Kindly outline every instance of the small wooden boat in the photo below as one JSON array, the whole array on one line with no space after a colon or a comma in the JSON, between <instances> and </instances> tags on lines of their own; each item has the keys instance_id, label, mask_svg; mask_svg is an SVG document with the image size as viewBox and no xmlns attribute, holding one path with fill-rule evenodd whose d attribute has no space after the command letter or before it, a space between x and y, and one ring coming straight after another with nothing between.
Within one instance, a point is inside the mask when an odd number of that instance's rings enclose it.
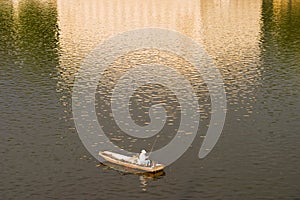
<instances>
[{"instance_id":1,"label":"small wooden boat","mask_svg":"<svg viewBox=\"0 0 300 200\"><path fill-rule=\"evenodd\" d=\"M157 179L163 177L161 176L165 176L165 174L164 170L153 172L147 172L136 169L131 168L120 165L115 164L110 162L100 162L97 166L109 169L115 170L119 172L123 175L131 174L135 174L141 176L142 176L145 178L153 178Z\"/></svg>"},{"instance_id":2,"label":"small wooden boat","mask_svg":"<svg viewBox=\"0 0 300 200\"><path fill-rule=\"evenodd\" d=\"M161 171L164 169L164 165L152 162L151 166L139 165L137 162L138 159L137 156L135 156L131 157L116 153L108 151L102 151L104 152L99 152L100 157L101 156L107 161L111 163L119 165L133 169L138 170L143 172L154 173Z\"/></svg>"}]
</instances>

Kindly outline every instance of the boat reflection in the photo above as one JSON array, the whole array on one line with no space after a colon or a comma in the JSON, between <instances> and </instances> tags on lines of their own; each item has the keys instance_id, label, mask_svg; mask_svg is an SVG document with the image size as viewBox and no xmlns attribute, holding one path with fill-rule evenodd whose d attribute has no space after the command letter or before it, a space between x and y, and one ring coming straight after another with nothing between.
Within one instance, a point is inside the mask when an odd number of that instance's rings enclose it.
<instances>
[{"instance_id":1,"label":"boat reflection","mask_svg":"<svg viewBox=\"0 0 300 200\"><path fill-rule=\"evenodd\" d=\"M122 166L107 162L102 162L104 163L98 163L100 164L96 166L98 167L102 167L103 168L115 170L121 174L121 175L125 175L134 174L139 176L139 178L142 190L145 191L146 191L146 187L149 181L152 180L156 180L162 178L166 174L163 170L158 172L153 173L149 172L144 172L134 169Z\"/></svg>"},{"instance_id":2,"label":"boat reflection","mask_svg":"<svg viewBox=\"0 0 300 200\"><path fill-rule=\"evenodd\" d=\"M149 178L155 178L160 176L164 176L165 174L166 173L162 170L157 172L148 172L140 171L140 170L127 167L118 165L108 162L103 162L96 166L107 168L108 168L116 170L122 174L124 175L129 174L135 174L143 176Z\"/></svg>"}]
</instances>

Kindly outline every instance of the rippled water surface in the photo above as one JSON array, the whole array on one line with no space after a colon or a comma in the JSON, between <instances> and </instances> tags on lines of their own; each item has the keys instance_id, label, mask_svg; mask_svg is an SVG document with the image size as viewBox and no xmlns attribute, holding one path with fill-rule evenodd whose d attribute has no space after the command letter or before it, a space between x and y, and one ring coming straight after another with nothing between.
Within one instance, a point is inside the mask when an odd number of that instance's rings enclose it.
<instances>
[{"instance_id":1,"label":"rippled water surface","mask_svg":"<svg viewBox=\"0 0 300 200\"><path fill-rule=\"evenodd\" d=\"M21 0L17 1L0 0L0 114L0 155L1 159L0 188L0 199L199 199L300 199L300 159L300 122L300 1L260 0L203 0L199 1L159 0L148 1L66 0ZM97 119L103 130L114 144L129 151L138 152L142 148L158 150L168 144L175 135L184 116L180 114L181 106L175 92L160 84L147 84L135 90L130 99L129 108L132 120L141 127L150 124L151 105L163 104L167 115L166 122L158 137L140 138L130 136L123 132L115 121L111 109L112 92L121 77L141 64L161 64L181 74L190 84L197 97L200 115L198 132L192 144L180 158L165 169L165 173L158 177L134 175L123 170L113 170L102 165L86 149L79 138L76 130L72 113L72 91L76 74L85 58L95 47L116 34L134 29L150 27L164 28L178 31L202 45L214 61L223 78L227 99L227 112L225 124L220 139L207 157L199 160L198 153L205 136L211 115L211 100L206 83L193 65L175 53L156 49L143 49L132 51L116 59L105 71L99 82L95 95ZM180 81L170 73L168 83L181 89ZM146 78L137 75L134 84ZM185 50L191 54L193 49L187 46ZM126 105L116 104L118 109ZM102 145L96 141L93 145ZM108 55L113 50L107 49ZM135 79L133 74L128 79Z\"/></svg>"}]
</instances>

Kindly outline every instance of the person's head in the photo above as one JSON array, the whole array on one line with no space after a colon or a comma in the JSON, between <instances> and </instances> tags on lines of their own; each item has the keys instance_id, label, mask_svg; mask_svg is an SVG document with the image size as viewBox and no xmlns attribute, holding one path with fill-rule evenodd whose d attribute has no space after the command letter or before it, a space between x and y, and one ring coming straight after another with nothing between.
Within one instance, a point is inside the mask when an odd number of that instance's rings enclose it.
<instances>
[{"instance_id":1,"label":"person's head","mask_svg":"<svg viewBox=\"0 0 300 200\"><path fill-rule=\"evenodd\" d=\"M142 154L146 154L146 150L145 152L144 148L141 152Z\"/></svg>"}]
</instances>

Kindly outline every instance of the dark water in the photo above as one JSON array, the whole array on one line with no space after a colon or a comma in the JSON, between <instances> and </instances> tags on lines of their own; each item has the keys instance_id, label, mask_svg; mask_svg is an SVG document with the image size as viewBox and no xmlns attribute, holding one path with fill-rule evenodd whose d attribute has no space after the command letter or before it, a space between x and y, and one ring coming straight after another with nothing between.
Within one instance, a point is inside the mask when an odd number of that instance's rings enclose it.
<instances>
[{"instance_id":1,"label":"dark water","mask_svg":"<svg viewBox=\"0 0 300 200\"><path fill-rule=\"evenodd\" d=\"M198 199L300 199L300 139L299 134L300 122L300 2L295 0L283 1L234 1L162 1L131 1L127 3L119 1L46 1L24 0L17 1L1 0L0 5L0 96L1 114L0 129L1 133L0 152L1 159L0 186L0 199ZM108 94L104 87L110 87L117 77L127 69L122 66L144 59L159 59L164 65L171 61L195 86L200 85L197 89L202 116L198 133L192 145L181 158L166 168L165 175L155 178L129 174L99 166L99 162L88 153L78 136L72 116L71 99L74 76L85 56L98 44L114 34L139 27L162 27L176 30L192 38L204 46L215 62L223 77L227 95L228 109L224 128L221 137L212 152L203 160L198 159L198 153L209 122L210 100L203 80L189 68L184 68L185 63L179 59L154 51L145 53L137 52L119 59L117 63L107 73L107 79L112 80L98 90L99 110L104 109ZM170 141L172 136L171 129L178 127L177 102L171 91L158 85L150 85L138 90L132 104L133 117L138 125L149 123L146 107L159 102L170 102L175 108L169 105L168 112L175 113L165 130L168 134L161 133L161 140L157 142L155 149L159 149ZM132 151L139 151L141 146L151 149L154 138L144 140L127 137L118 131L108 112L98 116L106 132L117 134L111 136L114 143Z\"/></svg>"}]
</instances>

